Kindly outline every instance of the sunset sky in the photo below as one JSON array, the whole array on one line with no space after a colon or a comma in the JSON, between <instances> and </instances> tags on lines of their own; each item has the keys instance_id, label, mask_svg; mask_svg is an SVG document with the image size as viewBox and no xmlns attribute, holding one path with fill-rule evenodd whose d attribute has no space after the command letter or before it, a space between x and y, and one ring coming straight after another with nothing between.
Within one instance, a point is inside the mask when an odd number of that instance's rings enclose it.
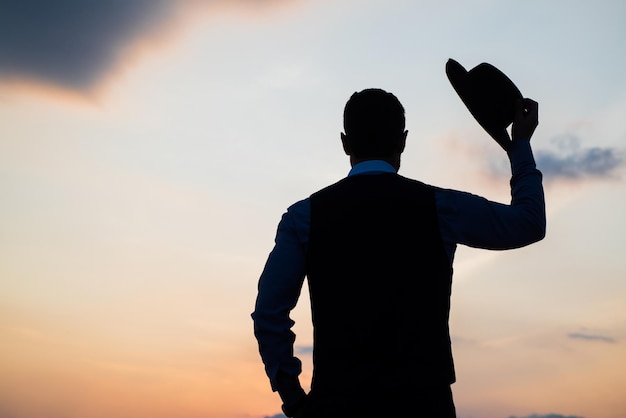
<instances>
[{"instance_id":1,"label":"sunset sky","mask_svg":"<svg viewBox=\"0 0 626 418\"><path fill-rule=\"evenodd\" d=\"M508 159L470 115L445 77L445 62L452 57L468 69L487 61L504 71L526 96L539 102L540 124L532 141L538 168L544 173L548 226L546 239L523 249L499 252L457 248L450 323L458 379L453 388L459 418L559 417L620 418L626 417L626 190L624 186L626 139L626 1L579 1L293 0L19 0L0 0L0 418L265 418L280 413L280 397L272 393L258 353L251 320L258 278L272 245L278 221L288 205L345 176L350 166L340 144L343 106L353 92L374 86L393 92L405 106L409 133L400 173L434 185L468 191L508 204ZM310 383L312 337L307 292L294 313L297 351L304 362L303 384Z\"/></svg>"}]
</instances>

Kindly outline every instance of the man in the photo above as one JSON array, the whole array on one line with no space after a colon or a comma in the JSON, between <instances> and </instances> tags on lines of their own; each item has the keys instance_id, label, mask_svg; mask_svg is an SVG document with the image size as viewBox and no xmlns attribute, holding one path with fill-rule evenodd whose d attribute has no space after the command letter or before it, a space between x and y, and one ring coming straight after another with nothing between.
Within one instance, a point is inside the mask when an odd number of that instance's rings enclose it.
<instances>
[{"instance_id":1,"label":"man","mask_svg":"<svg viewBox=\"0 0 626 418\"><path fill-rule=\"evenodd\" d=\"M517 100L510 140L505 145L512 169L512 202L508 206L467 193L434 187L397 175L406 139L404 108L394 95L379 89L367 89L352 95L345 107L342 143L352 167L347 177L288 208L279 224L275 244L260 278L253 320L260 351L272 389L280 394L285 415L298 418L373 417L399 416L452 418L456 416L450 386L455 380L448 325L453 257L457 243L487 249L519 248L542 239L545 234L545 212L541 173L536 169L529 142L538 123L538 104L530 99ZM301 363L292 350L295 339L289 314L296 304L306 275L309 287L314 331L313 376L310 393L306 394L299 381Z\"/></svg>"}]
</instances>

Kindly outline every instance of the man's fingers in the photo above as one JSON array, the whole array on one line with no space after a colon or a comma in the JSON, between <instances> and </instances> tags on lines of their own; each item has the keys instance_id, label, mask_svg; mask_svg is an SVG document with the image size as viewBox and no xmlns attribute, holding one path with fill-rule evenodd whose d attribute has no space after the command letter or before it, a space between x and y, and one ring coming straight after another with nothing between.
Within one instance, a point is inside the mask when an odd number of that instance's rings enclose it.
<instances>
[{"instance_id":1,"label":"man's fingers","mask_svg":"<svg viewBox=\"0 0 626 418\"><path fill-rule=\"evenodd\" d=\"M538 103L532 99L526 98L522 100L517 100L515 104L515 114L512 129L512 141L523 140L530 140L538 124Z\"/></svg>"},{"instance_id":2,"label":"man's fingers","mask_svg":"<svg viewBox=\"0 0 626 418\"><path fill-rule=\"evenodd\" d=\"M515 114L518 115L522 113L523 113L524 107L524 100L522 99L516 99L515 102L514 106Z\"/></svg>"},{"instance_id":3,"label":"man's fingers","mask_svg":"<svg viewBox=\"0 0 626 418\"><path fill-rule=\"evenodd\" d=\"M534 100L527 98L522 99L515 100L515 110L514 121L521 122L525 119L531 116L536 119L538 114L538 103Z\"/></svg>"},{"instance_id":4,"label":"man's fingers","mask_svg":"<svg viewBox=\"0 0 626 418\"><path fill-rule=\"evenodd\" d=\"M522 106L523 104L524 113L527 114L534 114L538 113L538 103L535 101L529 98L524 98Z\"/></svg>"},{"instance_id":5,"label":"man's fingers","mask_svg":"<svg viewBox=\"0 0 626 418\"><path fill-rule=\"evenodd\" d=\"M526 99L519 99L515 101L514 114L514 121L521 121L528 113Z\"/></svg>"}]
</instances>

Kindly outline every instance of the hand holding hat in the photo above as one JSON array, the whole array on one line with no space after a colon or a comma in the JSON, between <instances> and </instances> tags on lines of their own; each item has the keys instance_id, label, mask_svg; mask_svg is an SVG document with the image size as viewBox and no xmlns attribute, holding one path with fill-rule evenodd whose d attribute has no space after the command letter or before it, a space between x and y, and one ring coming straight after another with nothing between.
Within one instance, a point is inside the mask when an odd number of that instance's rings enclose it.
<instances>
[{"instance_id":1,"label":"hand holding hat","mask_svg":"<svg viewBox=\"0 0 626 418\"><path fill-rule=\"evenodd\" d=\"M538 104L530 99L524 99L518 88L507 76L491 64L482 63L468 71L463 66L453 59L449 59L446 65L446 74L453 87L474 118L503 149L507 150L512 142L506 129L513 122L512 135L514 141L520 139L529 140L538 124L537 116Z\"/></svg>"},{"instance_id":2,"label":"hand holding hat","mask_svg":"<svg viewBox=\"0 0 626 418\"><path fill-rule=\"evenodd\" d=\"M513 123L511 131L512 141L522 140L530 140L538 124L538 103L532 99L526 98L525 99L517 100L515 104L515 111Z\"/></svg>"}]
</instances>

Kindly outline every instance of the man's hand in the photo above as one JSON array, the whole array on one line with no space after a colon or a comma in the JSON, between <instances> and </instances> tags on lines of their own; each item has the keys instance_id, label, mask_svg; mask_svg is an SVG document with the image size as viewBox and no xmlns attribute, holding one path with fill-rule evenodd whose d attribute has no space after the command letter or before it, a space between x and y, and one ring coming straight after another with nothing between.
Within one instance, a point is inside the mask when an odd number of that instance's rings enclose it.
<instances>
[{"instance_id":1,"label":"man's hand","mask_svg":"<svg viewBox=\"0 0 626 418\"><path fill-rule=\"evenodd\" d=\"M514 117L511 130L512 139L506 130L500 131L492 135L498 144L507 152L513 141L524 140L529 141L533 134L538 124L538 103L530 99L526 98L515 101Z\"/></svg>"},{"instance_id":2,"label":"man's hand","mask_svg":"<svg viewBox=\"0 0 626 418\"><path fill-rule=\"evenodd\" d=\"M538 124L538 103L528 98L527 98L516 101L515 108L514 118L511 130L512 142L524 140L529 141L531 138Z\"/></svg>"}]
</instances>

